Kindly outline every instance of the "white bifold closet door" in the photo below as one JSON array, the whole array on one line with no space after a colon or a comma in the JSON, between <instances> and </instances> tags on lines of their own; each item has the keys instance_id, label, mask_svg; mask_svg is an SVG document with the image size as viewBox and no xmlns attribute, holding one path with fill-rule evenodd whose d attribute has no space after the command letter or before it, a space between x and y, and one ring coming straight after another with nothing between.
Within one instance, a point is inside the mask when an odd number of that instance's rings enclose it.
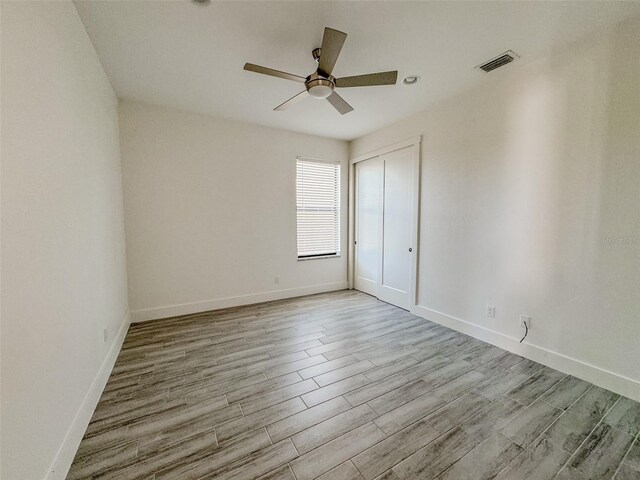
<instances>
[{"instance_id":1,"label":"white bifold closet door","mask_svg":"<svg viewBox=\"0 0 640 480\"><path fill-rule=\"evenodd\" d=\"M409 310L411 293L412 236L414 216L413 211L414 167L415 163L412 147L407 147L356 164L355 199L356 203L355 250L354 286L357 289L375 296L382 300Z\"/></svg>"}]
</instances>

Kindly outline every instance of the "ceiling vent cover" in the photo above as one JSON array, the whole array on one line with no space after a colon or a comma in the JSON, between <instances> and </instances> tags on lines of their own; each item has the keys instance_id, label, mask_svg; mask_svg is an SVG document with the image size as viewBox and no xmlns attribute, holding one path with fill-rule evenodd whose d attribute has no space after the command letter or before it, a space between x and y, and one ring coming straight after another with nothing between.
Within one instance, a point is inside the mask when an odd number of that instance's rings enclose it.
<instances>
[{"instance_id":1,"label":"ceiling vent cover","mask_svg":"<svg viewBox=\"0 0 640 480\"><path fill-rule=\"evenodd\" d=\"M503 66L512 62L518 58L518 57L513 51L509 50L490 60L476 67L477 68L487 73Z\"/></svg>"}]
</instances>

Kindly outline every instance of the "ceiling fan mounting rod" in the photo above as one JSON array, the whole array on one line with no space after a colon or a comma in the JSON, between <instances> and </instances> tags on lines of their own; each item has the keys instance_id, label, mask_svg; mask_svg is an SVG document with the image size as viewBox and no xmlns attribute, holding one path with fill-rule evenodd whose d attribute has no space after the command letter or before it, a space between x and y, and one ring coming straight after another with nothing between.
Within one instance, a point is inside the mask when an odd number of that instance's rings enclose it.
<instances>
[{"instance_id":1,"label":"ceiling fan mounting rod","mask_svg":"<svg viewBox=\"0 0 640 480\"><path fill-rule=\"evenodd\" d=\"M320 47L313 49L312 54L317 64L318 63L319 63L322 50Z\"/></svg>"}]
</instances>

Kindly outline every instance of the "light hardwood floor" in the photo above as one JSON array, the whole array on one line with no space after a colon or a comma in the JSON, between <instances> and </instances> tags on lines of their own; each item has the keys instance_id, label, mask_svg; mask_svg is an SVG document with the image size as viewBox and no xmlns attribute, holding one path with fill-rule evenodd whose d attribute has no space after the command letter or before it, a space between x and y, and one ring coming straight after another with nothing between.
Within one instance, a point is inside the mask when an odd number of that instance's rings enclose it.
<instances>
[{"instance_id":1,"label":"light hardwood floor","mask_svg":"<svg viewBox=\"0 0 640 480\"><path fill-rule=\"evenodd\" d=\"M67 478L168 479L372 480L425 479L451 480L612 479L640 479L640 404L603 389L433 323L356 291L345 291L132 325L112 373Z\"/></svg>"}]
</instances>

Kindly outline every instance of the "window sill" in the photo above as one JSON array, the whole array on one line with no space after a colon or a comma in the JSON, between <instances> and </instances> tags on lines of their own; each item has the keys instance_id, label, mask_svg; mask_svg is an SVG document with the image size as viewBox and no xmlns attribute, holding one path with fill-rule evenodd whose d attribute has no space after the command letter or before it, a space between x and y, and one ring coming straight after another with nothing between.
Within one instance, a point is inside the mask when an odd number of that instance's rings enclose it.
<instances>
[{"instance_id":1,"label":"window sill","mask_svg":"<svg viewBox=\"0 0 640 480\"><path fill-rule=\"evenodd\" d=\"M342 256L339 254L335 255L326 255L310 257L301 257L303 258L298 257L297 260L300 261L305 261L321 259L339 258Z\"/></svg>"}]
</instances>

